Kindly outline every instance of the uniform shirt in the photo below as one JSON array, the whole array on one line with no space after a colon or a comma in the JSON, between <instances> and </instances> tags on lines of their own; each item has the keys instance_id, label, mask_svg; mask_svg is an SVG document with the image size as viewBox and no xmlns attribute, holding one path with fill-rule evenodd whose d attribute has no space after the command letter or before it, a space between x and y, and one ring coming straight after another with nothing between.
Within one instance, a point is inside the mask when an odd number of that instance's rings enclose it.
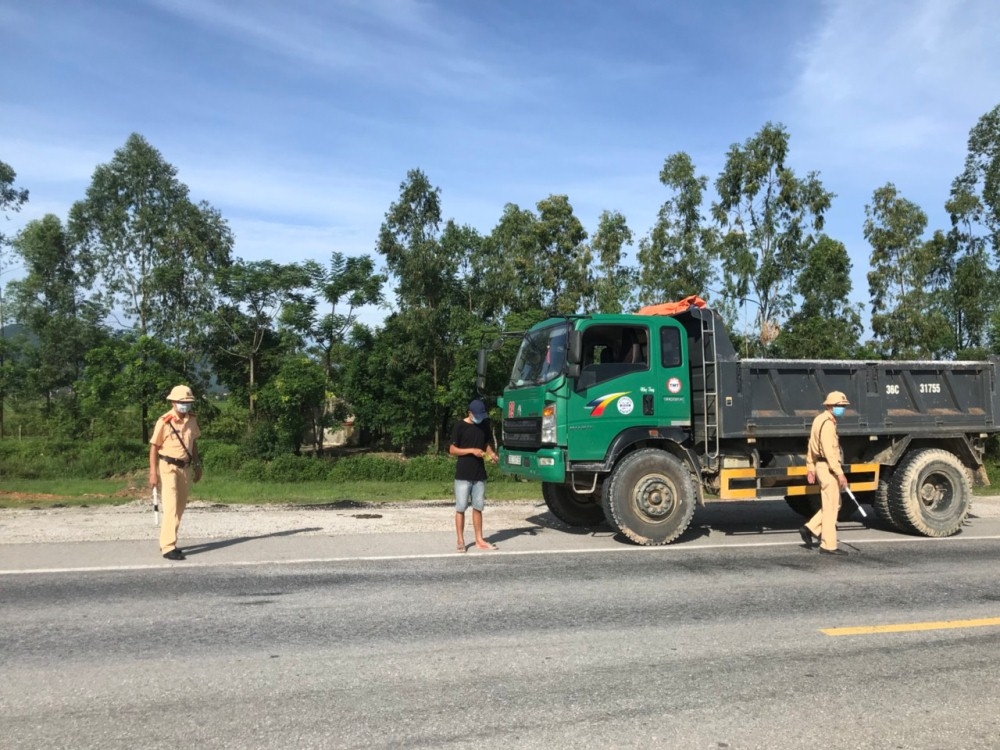
<instances>
[{"instance_id":1,"label":"uniform shirt","mask_svg":"<svg viewBox=\"0 0 1000 750\"><path fill-rule=\"evenodd\" d=\"M454 426L451 437L451 445L461 449L476 448L485 451L490 439L489 419L478 424L470 423L460 419ZM461 455L457 457L455 479L465 481L485 481L487 477L484 461L482 457L471 455Z\"/></svg>"},{"instance_id":2,"label":"uniform shirt","mask_svg":"<svg viewBox=\"0 0 1000 750\"><path fill-rule=\"evenodd\" d=\"M825 461L834 475L838 476L844 473L840 462L840 446L836 428L836 421L830 411L824 410L813 421L809 439L806 459L807 471L815 471L815 465L817 461Z\"/></svg>"},{"instance_id":3,"label":"uniform shirt","mask_svg":"<svg viewBox=\"0 0 1000 750\"><path fill-rule=\"evenodd\" d=\"M183 461L194 460L194 442L201 434L195 417L191 414L180 417L172 410L160 416L156 422L149 442L157 446L159 455Z\"/></svg>"}]
</instances>

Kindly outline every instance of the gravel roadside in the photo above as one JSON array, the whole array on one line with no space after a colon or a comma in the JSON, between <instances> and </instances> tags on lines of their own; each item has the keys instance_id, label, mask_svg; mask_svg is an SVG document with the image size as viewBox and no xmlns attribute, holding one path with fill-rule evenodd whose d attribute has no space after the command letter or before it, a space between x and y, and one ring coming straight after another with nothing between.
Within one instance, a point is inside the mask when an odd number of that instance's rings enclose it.
<instances>
[{"instance_id":1,"label":"gravel roadside","mask_svg":"<svg viewBox=\"0 0 1000 750\"><path fill-rule=\"evenodd\" d=\"M452 502L442 500L361 506L338 504L328 506L222 505L193 502L185 514L181 530L184 539L212 539L271 535L293 530L298 534L334 536L352 534L439 532L453 529ZM148 499L114 506L25 509L0 509L0 544L53 543L94 541L150 540L157 534L154 516ZM531 526L561 526L540 502L497 501L488 504L484 514L485 531ZM752 507L756 502L716 503L699 512L708 514L720 512L745 513L749 516L784 514L784 502L771 503L766 514ZM975 497L970 518L1000 517L1000 496Z\"/></svg>"}]
</instances>

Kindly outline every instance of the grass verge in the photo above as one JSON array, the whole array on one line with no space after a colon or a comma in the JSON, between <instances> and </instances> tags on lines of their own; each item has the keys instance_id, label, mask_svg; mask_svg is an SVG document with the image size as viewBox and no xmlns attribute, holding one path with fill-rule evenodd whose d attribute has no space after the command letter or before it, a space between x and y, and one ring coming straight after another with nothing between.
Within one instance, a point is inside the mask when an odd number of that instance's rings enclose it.
<instances>
[{"instance_id":1,"label":"grass verge","mask_svg":"<svg viewBox=\"0 0 1000 750\"><path fill-rule=\"evenodd\" d=\"M244 481L219 477L207 477L193 488L192 500L226 504L318 504L347 501L362 503L377 503L438 500L447 501L454 496L451 482L429 481L396 482L364 481L339 483L326 481L289 483ZM4 480L0 485L0 508L49 507L56 505L73 506L119 505L150 496L149 489L140 483L146 478L144 472L141 477L106 480ZM490 482L487 488L488 501L505 501L524 500L541 502L541 485L537 483L517 482Z\"/></svg>"}]
</instances>

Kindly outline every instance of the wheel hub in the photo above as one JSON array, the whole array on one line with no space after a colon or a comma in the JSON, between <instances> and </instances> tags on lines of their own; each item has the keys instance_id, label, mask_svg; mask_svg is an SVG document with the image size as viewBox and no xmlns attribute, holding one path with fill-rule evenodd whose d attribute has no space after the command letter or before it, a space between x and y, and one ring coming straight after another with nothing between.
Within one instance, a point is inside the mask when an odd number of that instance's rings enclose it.
<instances>
[{"instance_id":1,"label":"wheel hub","mask_svg":"<svg viewBox=\"0 0 1000 750\"><path fill-rule=\"evenodd\" d=\"M663 476L649 476L640 481L636 486L634 497L637 508L649 517L657 519L669 516L676 507L676 499L674 490L671 484Z\"/></svg>"},{"instance_id":2,"label":"wheel hub","mask_svg":"<svg viewBox=\"0 0 1000 750\"><path fill-rule=\"evenodd\" d=\"M928 509L934 509L950 503L952 494L950 484L944 479L940 477L931 476L926 478L919 488L919 495L921 503Z\"/></svg>"}]
</instances>

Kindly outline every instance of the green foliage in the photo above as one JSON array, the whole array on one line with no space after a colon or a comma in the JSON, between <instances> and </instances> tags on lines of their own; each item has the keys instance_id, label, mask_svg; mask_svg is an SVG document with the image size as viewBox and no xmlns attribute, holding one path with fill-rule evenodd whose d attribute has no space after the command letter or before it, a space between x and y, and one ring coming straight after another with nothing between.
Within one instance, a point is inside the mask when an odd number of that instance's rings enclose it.
<instances>
[{"instance_id":1,"label":"green foliage","mask_svg":"<svg viewBox=\"0 0 1000 750\"><path fill-rule=\"evenodd\" d=\"M902 197L893 184L889 183L874 192L872 203L866 206L865 237L872 246L871 267L868 277L872 308L871 324L875 345L884 358L917 359L938 356L954 350L952 331L942 305L947 264L946 243L940 235L929 241L923 240L922 236L927 225L927 216L918 206Z\"/></svg>"},{"instance_id":2,"label":"green foliage","mask_svg":"<svg viewBox=\"0 0 1000 750\"><path fill-rule=\"evenodd\" d=\"M789 148L789 135L783 126L768 123L744 144L731 146L723 169L715 183L720 198L712 207L712 213L721 231L719 248L725 277L725 295L738 301L749 299L758 305L758 330L763 334L767 326L775 325L793 309L792 282L801 269L812 231L822 231L825 213L831 205L833 194L824 189L816 173L809 173L804 179L798 178L786 164Z\"/></svg>"},{"instance_id":3,"label":"green foliage","mask_svg":"<svg viewBox=\"0 0 1000 750\"><path fill-rule=\"evenodd\" d=\"M32 438L32 439L0 441L0 475L10 478L31 479L51 479L73 476L83 479L97 479L130 474L148 466L148 448L139 441L116 438L103 438L87 441L76 440Z\"/></svg>"},{"instance_id":4,"label":"green foliage","mask_svg":"<svg viewBox=\"0 0 1000 750\"><path fill-rule=\"evenodd\" d=\"M659 175L660 183L673 191L673 195L659 209L655 225L639 244L638 257L639 303L653 304L682 299L692 294L703 295L713 283L716 274L713 263L718 244L715 230L706 226L702 212L703 198L708 178L696 175L694 164L686 153L681 152L667 158Z\"/></svg>"}]
</instances>

